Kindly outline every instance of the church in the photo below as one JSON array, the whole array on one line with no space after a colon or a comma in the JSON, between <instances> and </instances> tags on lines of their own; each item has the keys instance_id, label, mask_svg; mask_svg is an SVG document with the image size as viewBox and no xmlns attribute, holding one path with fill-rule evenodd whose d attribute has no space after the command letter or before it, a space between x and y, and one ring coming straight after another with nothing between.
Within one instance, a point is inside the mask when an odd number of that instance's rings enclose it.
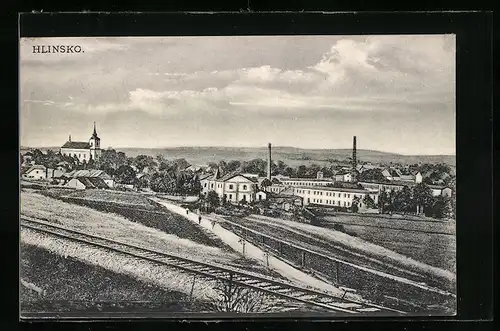
<instances>
[{"instance_id":1,"label":"church","mask_svg":"<svg viewBox=\"0 0 500 331\"><path fill-rule=\"evenodd\" d=\"M89 140L84 142L74 141L71 140L71 136L70 134L69 139L60 149L60 153L66 156L77 157L80 162L89 162L89 160L97 160L101 157L100 139L97 135L95 121L93 133Z\"/></svg>"}]
</instances>

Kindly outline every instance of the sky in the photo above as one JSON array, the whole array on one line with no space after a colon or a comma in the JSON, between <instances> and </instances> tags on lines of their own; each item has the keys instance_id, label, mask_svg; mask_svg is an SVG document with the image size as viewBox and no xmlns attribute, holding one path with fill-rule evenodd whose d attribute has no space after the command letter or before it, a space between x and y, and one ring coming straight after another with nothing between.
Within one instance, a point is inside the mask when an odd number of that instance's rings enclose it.
<instances>
[{"instance_id":1,"label":"sky","mask_svg":"<svg viewBox=\"0 0 500 331\"><path fill-rule=\"evenodd\" d=\"M351 148L353 136L357 136L357 149L369 149L409 155L455 154L455 35L444 35L339 36L257 36L205 37L21 38L20 46L20 145L32 147L62 146L71 134L72 141L88 141L95 121L103 148L137 147L154 148L191 146L265 147L269 141L275 146L322 149ZM80 45L82 53L33 53L33 45Z\"/></svg>"}]
</instances>

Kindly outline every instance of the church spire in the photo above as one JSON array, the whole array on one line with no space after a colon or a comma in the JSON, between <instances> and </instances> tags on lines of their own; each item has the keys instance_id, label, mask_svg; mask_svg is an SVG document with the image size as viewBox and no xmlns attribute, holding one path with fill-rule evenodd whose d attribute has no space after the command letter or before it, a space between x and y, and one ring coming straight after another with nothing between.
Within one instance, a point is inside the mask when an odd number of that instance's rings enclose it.
<instances>
[{"instance_id":1,"label":"church spire","mask_svg":"<svg viewBox=\"0 0 500 331\"><path fill-rule=\"evenodd\" d=\"M96 127L96 122L94 122L94 125L93 136L97 136Z\"/></svg>"}]
</instances>

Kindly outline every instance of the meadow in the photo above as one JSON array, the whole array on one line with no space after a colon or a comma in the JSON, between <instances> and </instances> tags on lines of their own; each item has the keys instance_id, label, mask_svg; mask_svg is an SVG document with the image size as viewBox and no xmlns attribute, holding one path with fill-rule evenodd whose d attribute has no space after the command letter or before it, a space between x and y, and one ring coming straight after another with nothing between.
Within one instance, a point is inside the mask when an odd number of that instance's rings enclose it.
<instances>
[{"instance_id":1,"label":"meadow","mask_svg":"<svg viewBox=\"0 0 500 331\"><path fill-rule=\"evenodd\" d=\"M455 273L456 271L456 253L455 222L430 222L424 221L390 220L374 216L342 215L339 214L334 217L322 217L329 223L323 222L324 226L333 227L333 224L342 224L343 228L348 232L353 232L358 237L369 242L383 247L429 265Z\"/></svg>"}]
</instances>

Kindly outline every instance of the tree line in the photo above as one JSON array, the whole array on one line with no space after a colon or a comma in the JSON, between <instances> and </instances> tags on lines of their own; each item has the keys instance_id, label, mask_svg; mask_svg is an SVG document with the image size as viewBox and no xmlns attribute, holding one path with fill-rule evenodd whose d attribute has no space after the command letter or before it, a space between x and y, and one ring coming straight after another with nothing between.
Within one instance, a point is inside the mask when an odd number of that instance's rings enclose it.
<instances>
[{"instance_id":1,"label":"tree line","mask_svg":"<svg viewBox=\"0 0 500 331\"><path fill-rule=\"evenodd\" d=\"M405 186L399 191L392 190L388 192L381 191L378 198L378 204L376 204L370 196L366 195L362 201L369 208L378 208L381 213L422 213L430 217L434 217L439 219L447 217L454 217L455 214L454 199L440 195L434 197L431 190L426 183L420 183L411 188ZM356 210L359 202L359 201L352 204Z\"/></svg>"}]
</instances>

